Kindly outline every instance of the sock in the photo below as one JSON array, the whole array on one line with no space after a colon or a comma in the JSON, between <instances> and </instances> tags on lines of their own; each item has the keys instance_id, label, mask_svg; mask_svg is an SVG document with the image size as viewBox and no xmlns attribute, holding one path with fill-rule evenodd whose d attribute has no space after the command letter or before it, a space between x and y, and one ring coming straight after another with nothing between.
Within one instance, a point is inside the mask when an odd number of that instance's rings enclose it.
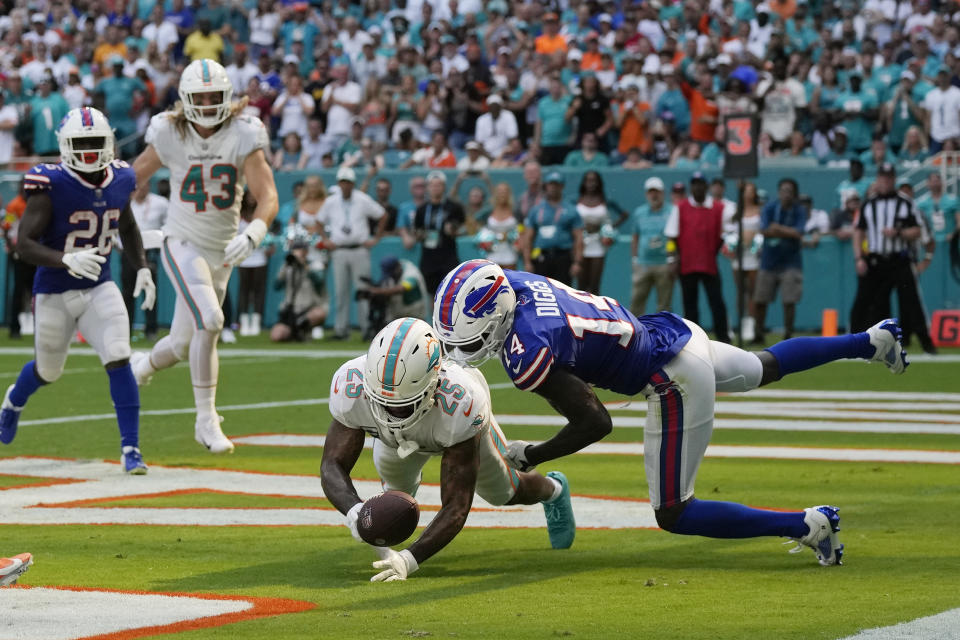
<instances>
[{"instance_id":1,"label":"sock","mask_svg":"<svg viewBox=\"0 0 960 640\"><path fill-rule=\"evenodd\" d=\"M30 361L25 364L20 373L13 389L10 394L10 400L13 405L17 407L22 407L26 405L28 398L42 386L48 384L40 378L36 371L35 361Z\"/></svg>"},{"instance_id":2,"label":"sock","mask_svg":"<svg viewBox=\"0 0 960 640\"><path fill-rule=\"evenodd\" d=\"M545 478L553 484L553 492L551 496L547 499L542 501L545 503L551 503L558 499L561 496L563 488L561 483L554 478L547 477Z\"/></svg>"},{"instance_id":3,"label":"sock","mask_svg":"<svg viewBox=\"0 0 960 640\"><path fill-rule=\"evenodd\" d=\"M729 502L698 500L694 499L685 507L672 532L687 535L698 535L716 538L749 538L763 536L781 536L795 538L801 538L809 532L809 528L804 522L805 512L780 512L757 509Z\"/></svg>"},{"instance_id":4,"label":"sock","mask_svg":"<svg viewBox=\"0 0 960 640\"><path fill-rule=\"evenodd\" d=\"M833 361L846 358L872 358L876 348L870 344L869 336L866 332L833 337L803 337L784 340L766 349L778 360L781 376L814 368Z\"/></svg>"},{"instance_id":5,"label":"sock","mask_svg":"<svg viewBox=\"0 0 960 640\"><path fill-rule=\"evenodd\" d=\"M205 330L196 331L191 341L189 359L191 374L198 419L209 419L216 415L215 403L219 366L218 356L216 346L219 333Z\"/></svg>"},{"instance_id":6,"label":"sock","mask_svg":"<svg viewBox=\"0 0 960 640\"><path fill-rule=\"evenodd\" d=\"M121 439L121 446L138 447L139 433L139 415L140 405L139 392L131 366L128 364L122 367L108 370L111 397L115 408Z\"/></svg>"}]
</instances>

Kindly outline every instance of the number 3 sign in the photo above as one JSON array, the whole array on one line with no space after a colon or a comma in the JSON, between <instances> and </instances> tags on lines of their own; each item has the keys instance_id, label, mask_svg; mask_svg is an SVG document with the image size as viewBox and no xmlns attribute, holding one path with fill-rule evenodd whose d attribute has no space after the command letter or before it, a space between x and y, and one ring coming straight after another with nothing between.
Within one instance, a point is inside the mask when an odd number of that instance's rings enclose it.
<instances>
[{"instance_id":1,"label":"number 3 sign","mask_svg":"<svg viewBox=\"0 0 960 640\"><path fill-rule=\"evenodd\" d=\"M755 113L738 113L725 116L724 121L724 150L725 160L723 173L725 178L752 178L757 176L758 170L758 155L757 144L759 133L759 121Z\"/></svg>"}]
</instances>

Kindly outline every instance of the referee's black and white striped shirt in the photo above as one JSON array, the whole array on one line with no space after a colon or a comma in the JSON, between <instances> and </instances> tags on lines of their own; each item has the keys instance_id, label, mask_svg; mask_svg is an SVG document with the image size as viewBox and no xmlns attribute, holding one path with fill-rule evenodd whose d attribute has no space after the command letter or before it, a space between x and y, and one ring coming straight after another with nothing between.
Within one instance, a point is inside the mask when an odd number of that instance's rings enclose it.
<instances>
[{"instance_id":1,"label":"referee's black and white striped shirt","mask_svg":"<svg viewBox=\"0 0 960 640\"><path fill-rule=\"evenodd\" d=\"M904 229L919 226L914 213L912 200L895 193L894 194L877 196L870 199L862 206L857 224L857 228L865 232L867 243L867 253L888 256L906 256L910 253L912 241L908 241L898 237L885 237L882 230L891 228Z\"/></svg>"}]
</instances>

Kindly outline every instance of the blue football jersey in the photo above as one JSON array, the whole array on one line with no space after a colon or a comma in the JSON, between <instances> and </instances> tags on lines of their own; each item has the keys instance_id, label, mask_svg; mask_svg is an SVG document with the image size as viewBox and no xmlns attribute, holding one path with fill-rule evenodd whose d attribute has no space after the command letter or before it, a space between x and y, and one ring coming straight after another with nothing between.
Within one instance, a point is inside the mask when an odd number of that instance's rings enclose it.
<instances>
[{"instance_id":1,"label":"blue football jersey","mask_svg":"<svg viewBox=\"0 0 960 640\"><path fill-rule=\"evenodd\" d=\"M46 247L67 253L94 247L98 249L97 253L109 258L114 240L118 233L118 223L121 211L127 205L136 186L135 171L125 162L116 159L106 168L104 181L99 185L91 185L61 163L36 165L23 177L26 197L43 192L50 194L53 210L49 225L38 241ZM90 288L111 279L109 259L103 264L99 279L95 282L86 278L75 278L64 268L38 267L34 281L33 293L61 293L65 291Z\"/></svg>"},{"instance_id":2,"label":"blue football jersey","mask_svg":"<svg viewBox=\"0 0 960 640\"><path fill-rule=\"evenodd\" d=\"M501 360L515 386L522 390L535 390L555 367L564 368L586 382L621 394L632 395L639 393L653 375L675 356L689 340L691 332L680 316L667 312L637 318L613 299L576 290L557 281L531 273L506 270L505 274L518 299L512 329L507 335L501 354Z\"/></svg>"}]
</instances>

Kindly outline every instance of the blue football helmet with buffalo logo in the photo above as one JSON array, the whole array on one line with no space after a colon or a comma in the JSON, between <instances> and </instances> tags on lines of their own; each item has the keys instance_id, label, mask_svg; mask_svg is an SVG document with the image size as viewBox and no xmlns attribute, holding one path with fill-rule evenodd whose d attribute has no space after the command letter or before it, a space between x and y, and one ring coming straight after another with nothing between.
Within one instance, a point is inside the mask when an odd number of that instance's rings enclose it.
<instances>
[{"instance_id":1,"label":"blue football helmet with buffalo logo","mask_svg":"<svg viewBox=\"0 0 960 640\"><path fill-rule=\"evenodd\" d=\"M434 329L443 343L446 356L461 364L477 366L499 352L510 329L517 301L516 296L502 269L494 263L486 260L470 260L453 269L444 279L437 291L434 305L433 322Z\"/></svg>"}]
</instances>

